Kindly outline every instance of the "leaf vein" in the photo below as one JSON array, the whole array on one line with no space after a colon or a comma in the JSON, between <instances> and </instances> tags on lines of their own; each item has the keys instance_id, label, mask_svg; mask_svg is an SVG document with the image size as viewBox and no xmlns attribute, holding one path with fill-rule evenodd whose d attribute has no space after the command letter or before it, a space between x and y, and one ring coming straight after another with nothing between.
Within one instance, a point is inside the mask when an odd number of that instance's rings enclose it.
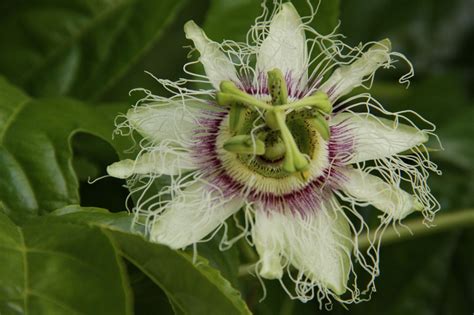
<instances>
[{"instance_id":1,"label":"leaf vein","mask_svg":"<svg viewBox=\"0 0 474 315\"><path fill-rule=\"evenodd\" d=\"M61 301L57 300L56 298L41 294L37 292L31 291L29 292L31 296L35 296L41 299L45 300L54 304L61 307L69 312L73 312L74 314L78 314L87 315L75 309L71 306L66 304ZM71 314L72 315L73 314L69 313L67 314Z\"/></svg>"},{"instance_id":2,"label":"leaf vein","mask_svg":"<svg viewBox=\"0 0 474 315\"><path fill-rule=\"evenodd\" d=\"M124 262L119 256L120 249L116 242L107 232L105 228L99 227L98 228L102 233L109 241L111 245L114 249L114 256L118 267L120 271L120 277L125 297L125 306L127 314L133 314L133 311L131 307L133 305L132 301L132 297L131 290L126 279L127 275L126 266L125 268Z\"/></svg>"},{"instance_id":3,"label":"leaf vein","mask_svg":"<svg viewBox=\"0 0 474 315\"><path fill-rule=\"evenodd\" d=\"M23 247L19 249L22 254L23 264L24 284L23 297L23 303L25 315L29 314L28 313L28 289L29 285L28 276L28 269L29 271L28 265L26 248L26 244L24 236L22 231L20 227L15 227L18 231L20 238L21 243Z\"/></svg>"},{"instance_id":4,"label":"leaf vein","mask_svg":"<svg viewBox=\"0 0 474 315\"><path fill-rule=\"evenodd\" d=\"M5 124L0 132L0 144L3 143L5 135L7 131L10 127L14 120L23 109L25 106L30 100L30 98L27 98L18 104L18 105L12 112L10 116L7 120Z\"/></svg>"},{"instance_id":5,"label":"leaf vein","mask_svg":"<svg viewBox=\"0 0 474 315\"><path fill-rule=\"evenodd\" d=\"M29 190L33 196L35 204L35 209L38 209L39 205L38 204L38 200L36 191L35 191L33 183L27 172L25 172L25 170L23 166L15 155L14 155L6 148L5 148L8 153L9 153L11 158L15 161L18 168L23 174L26 181L28 185Z\"/></svg>"}]
</instances>

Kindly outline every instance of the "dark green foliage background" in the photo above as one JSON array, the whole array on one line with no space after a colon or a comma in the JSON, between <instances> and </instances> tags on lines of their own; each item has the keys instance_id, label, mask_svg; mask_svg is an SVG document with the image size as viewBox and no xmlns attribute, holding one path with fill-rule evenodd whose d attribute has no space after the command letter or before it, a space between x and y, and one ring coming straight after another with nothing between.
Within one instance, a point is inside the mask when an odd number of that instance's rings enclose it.
<instances>
[{"instance_id":1,"label":"dark green foliage background","mask_svg":"<svg viewBox=\"0 0 474 315\"><path fill-rule=\"evenodd\" d=\"M145 71L173 80L184 76L182 66L187 60L189 42L185 40L181 26L192 18L215 40L229 39L244 40L246 32L261 9L258 0L0 0L0 314L98 314L301 314L472 314L474 310L474 228L457 229L382 247L381 274L377 281L377 291L370 302L350 306L349 313L337 304L331 312L318 310L317 302L303 304L288 297L276 282L266 281L267 298L259 303L263 290L255 277L238 277L238 265L251 262L253 253L244 246L236 246L223 253L217 249L218 239L199 246L198 263L194 263L191 252L177 252L156 244L150 244L129 228L131 217L124 212L127 193L123 181L107 178L89 185L87 179L105 175L105 166L124 156L124 150L131 145L126 138L112 139L114 117L134 103L137 96L127 94L132 88L145 87L157 93L165 93ZM474 33L474 0L323 0L313 26L321 32L328 32L341 21L339 29L351 44L390 37L395 50L402 52L414 63L416 75L409 90L395 83L405 69L379 71L372 92L390 110L412 109L436 123L445 151L431 153L445 174L441 177L433 177L430 184L445 213L474 208ZM301 14L307 12L306 0L293 0Z\"/></svg>"}]
</instances>

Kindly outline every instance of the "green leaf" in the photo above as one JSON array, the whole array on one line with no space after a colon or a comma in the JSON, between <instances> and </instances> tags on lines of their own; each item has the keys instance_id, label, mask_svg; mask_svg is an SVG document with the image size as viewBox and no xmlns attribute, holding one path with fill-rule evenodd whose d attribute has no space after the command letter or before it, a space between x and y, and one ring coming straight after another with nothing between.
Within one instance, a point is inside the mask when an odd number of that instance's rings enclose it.
<instances>
[{"instance_id":1,"label":"green leaf","mask_svg":"<svg viewBox=\"0 0 474 315\"><path fill-rule=\"evenodd\" d=\"M106 232L118 246L122 256L138 268L164 290L178 314L251 314L241 297L239 292L232 288L229 282L216 270L210 267L204 259L198 257L195 263L190 255L174 250L162 245L150 243L138 236L115 231Z\"/></svg>"},{"instance_id":2,"label":"green leaf","mask_svg":"<svg viewBox=\"0 0 474 315\"><path fill-rule=\"evenodd\" d=\"M78 182L71 163L72 155L69 142L72 135L79 131L87 132L110 141L113 128L113 117L104 114L100 111L76 101L65 99L33 100L0 77L0 174L0 202L7 213L15 218L41 214L71 204L79 204Z\"/></svg>"},{"instance_id":3,"label":"green leaf","mask_svg":"<svg viewBox=\"0 0 474 315\"><path fill-rule=\"evenodd\" d=\"M220 275L218 271L208 266L208 262L199 257L195 265L191 259L192 253L188 254L172 250L165 246L149 243L139 236L133 238L130 232L145 232L135 225L133 230L130 229L133 216L127 213L112 213L104 209L71 205L52 212L49 217L54 216L64 222L80 223L100 228L112 238L122 255L163 290L167 293L169 300L178 312L189 313L192 308L192 315L200 309L205 313L206 305L205 299L215 295L227 300L216 308L224 310L229 310L236 314L235 309L239 311L246 310L245 305L228 281ZM218 239L207 246L199 246L199 254L204 254L211 258L214 265L223 269L225 274L234 278L238 262L237 252L231 251L221 257L216 254L217 248L213 251L212 245L218 246ZM203 302L197 303L186 296L180 296L185 292L191 296L196 295L199 290ZM190 279L176 283L172 281L172 277ZM137 294L143 297L144 292L140 288L136 288ZM149 281L139 280L149 286ZM111 231L123 232L117 234ZM200 288L196 289L197 284Z\"/></svg>"},{"instance_id":4,"label":"green leaf","mask_svg":"<svg viewBox=\"0 0 474 315\"><path fill-rule=\"evenodd\" d=\"M158 1L140 0L73 0L69 1L53 0L31 2L11 1L0 20L0 41L3 47L8 45L8 49L0 49L0 72L7 76L23 87L33 95L70 95L90 99L98 99L106 89L123 76L128 68L139 59L164 32L166 26L175 18L178 11L186 0L162 0Z\"/></svg>"},{"instance_id":5,"label":"green leaf","mask_svg":"<svg viewBox=\"0 0 474 315\"><path fill-rule=\"evenodd\" d=\"M0 314L45 314L52 315L75 314L132 314L131 296L122 263L109 239L97 229L79 225L45 220L35 220L22 227L15 226L4 214L0 213Z\"/></svg>"},{"instance_id":6,"label":"green leaf","mask_svg":"<svg viewBox=\"0 0 474 315\"><path fill-rule=\"evenodd\" d=\"M78 205L70 205L52 212L49 215L59 216L62 220L69 222L87 224L98 227L116 230L128 233L137 233L144 231L137 226L132 227L133 215L130 213L122 211L122 212L113 213L105 209L92 207L82 207Z\"/></svg>"},{"instance_id":7,"label":"green leaf","mask_svg":"<svg viewBox=\"0 0 474 315\"><path fill-rule=\"evenodd\" d=\"M78 205L71 205L51 212L49 216L57 216L61 221L84 224L100 228L104 230L116 230L128 233L144 232L143 226L132 226L133 215L126 212L112 213L105 209L90 207L81 207ZM174 314L167 297L161 289L149 278L135 266L128 264L127 269L129 275L131 288L133 293L134 309L134 314L148 314L155 311L160 314Z\"/></svg>"}]
</instances>

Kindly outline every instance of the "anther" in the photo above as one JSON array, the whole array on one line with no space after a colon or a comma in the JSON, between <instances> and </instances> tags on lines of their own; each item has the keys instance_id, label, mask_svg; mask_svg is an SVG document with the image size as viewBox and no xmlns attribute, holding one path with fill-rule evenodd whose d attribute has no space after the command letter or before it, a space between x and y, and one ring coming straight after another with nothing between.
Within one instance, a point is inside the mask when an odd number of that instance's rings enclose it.
<instances>
[{"instance_id":1,"label":"anther","mask_svg":"<svg viewBox=\"0 0 474 315\"><path fill-rule=\"evenodd\" d=\"M263 155L265 152L265 145L263 141L257 138L253 137L249 135L237 135L229 139L223 144L223 148L227 151L239 154L248 154Z\"/></svg>"},{"instance_id":2,"label":"anther","mask_svg":"<svg viewBox=\"0 0 474 315\"><path fill-rule=\"evenodd\" d=\"M319 133L324 140L327 141L330 137L330 129L327 121L324 116L320 114L315 114L317 115L310 119L311 124L312 124Z\"/></svg>"},{"instance_id":3,"label":"anther","mask_svg":"<svg viewBox=\"0 0 474 315\"><path fill-rule=\"evenodd\" d=\"M332 105L329 99L327 94L319 91L312 95L294 102L292 103L279 106L282 110L295 110L306 107L311 107L316 109L324 113L328 114L332 112Z\"/></svg>"},{"instance_id":4,"label":"anther","mask_svg":"<svg viewBox=\"0 0 474 315\"><path fill-rule=\"evenodd\" d=\"M230 106L236 103L239 103L243 105L252 109L259 108L263 110L271 110L272 106L267 104L264 102L257 99L243 91L238 88L233 82L229 81L222 81L220 85L221 92L217 92L216 99L219 104L225 106Z\"/></svg>"}]
</instances>

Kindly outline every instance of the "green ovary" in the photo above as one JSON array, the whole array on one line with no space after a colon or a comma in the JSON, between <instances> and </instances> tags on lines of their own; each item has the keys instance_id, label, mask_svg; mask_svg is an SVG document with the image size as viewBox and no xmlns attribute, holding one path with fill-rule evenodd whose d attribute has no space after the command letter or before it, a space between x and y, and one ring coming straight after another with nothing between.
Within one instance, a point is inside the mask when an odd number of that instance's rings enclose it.
<instances>
[{"instance_id":1,"label":"green ovary","mask_svg":"<svg viewBox=\"0 0 474 315\"><path fill-rule=\"evenodd\" d=\"M245 165L251 170L258 173L264 177L283 178L294 175L283 169L283 165L286 149L279 131L275 131L266 126L256 132L255 137L263 141L265 145L265 153L261 155L247 154L236 154L237 159ZM292 119L287 125L294 138L300 152L306 156L311 160L318 154L319 141L318 132L308 120L304 119ZM264 123L263 119L259 117L257 113L253 111L253 115L248 115L246 120L241 129L241 134L251 134L254 125L259 125Z\"/></svg>"}]
</instances>

